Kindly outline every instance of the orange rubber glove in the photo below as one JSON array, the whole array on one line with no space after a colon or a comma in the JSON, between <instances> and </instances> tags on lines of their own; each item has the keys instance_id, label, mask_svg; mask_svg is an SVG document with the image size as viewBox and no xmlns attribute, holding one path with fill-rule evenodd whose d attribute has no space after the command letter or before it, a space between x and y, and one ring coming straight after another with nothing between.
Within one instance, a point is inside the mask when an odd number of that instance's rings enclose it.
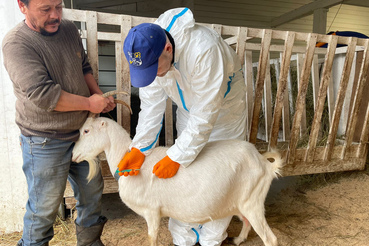
<instances>
[{"instance_id":1,"label":"orange rubber glove","mask_svg":"<svg viewBox=\"0 0 369 246\"><path fill-rule=\"evenodd\" d=\"M131 176L138 175L141 167L145 159L145 155L139 150L138 149L133 147L130 152L126 153L125 155L118 165L118 169L119 173L120 176L124 175L125 176Z\"/></svg>"},{"instance_id":2,"label":"orange rubber glove","mask_svg":"<svg viewBox=\"0 0 369 246\"><path fill-rule=\"evenodd\" d=\"M180 164L171 160L168 156L166 156L156 164L155 165L153 169L153 172L157 177L162 178L170 178L174 176L177 172L180 166Z\"/></svg>"}]
</instances>

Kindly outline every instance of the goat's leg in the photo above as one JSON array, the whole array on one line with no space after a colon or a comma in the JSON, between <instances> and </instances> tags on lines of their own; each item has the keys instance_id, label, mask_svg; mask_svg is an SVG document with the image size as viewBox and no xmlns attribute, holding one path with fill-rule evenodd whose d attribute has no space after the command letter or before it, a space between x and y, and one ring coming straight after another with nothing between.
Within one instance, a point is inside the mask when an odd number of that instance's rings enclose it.
<instances>
[{"instance_id":1,"label":"goat's leg","mask_svg":"<svg viewBox=\"0 0 369 246\"><path fill-rule=\"evenodd\" d=\"M247 218L257 234L258 234L266 246L277 246L278 244L276 236L274 234L267 223L264 213L264 209L263 205L256 205L256 207L254 203L254 206L250 207L251 206L245 206L241 209L240 210L243 215Z\"/></svg>"},{"instance_id":2,"label":"goat's leg","mask_svg":"<svg viewBox=\"0 0 369 246\"><path fill-rule=\"evenodd\" d=\"M246 239L251 228L251 226L249 222L246 217L245 217L241 215L241 216L238 217L242 220L243 224L242 229L238 237L234 238L232 243L236 245L239 245Z\"/></svg>"},{"instance_id":3,"label":"goat's leg","mask_svg":"<svg viewBox=\"0 0 369 246\"><path fill-rule=\"evenodd\" d=\"M158 233L160 225L160 212L158 211L153 210L149 210L145 216L144 216L147 223L148 229L148 233L150 244L152 246L157 246L158 244Z\"/></svg>"}]
</instances>

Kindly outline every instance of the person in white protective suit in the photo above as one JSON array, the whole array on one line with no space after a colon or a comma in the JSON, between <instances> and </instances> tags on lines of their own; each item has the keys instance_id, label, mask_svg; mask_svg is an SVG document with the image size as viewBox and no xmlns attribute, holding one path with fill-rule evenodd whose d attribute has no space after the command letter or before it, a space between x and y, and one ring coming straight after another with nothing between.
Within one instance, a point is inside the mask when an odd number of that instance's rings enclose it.
<instances>
[{"instance_id":1,"label":"person in white protective suit","mask_svg":"<svg viewBox=\"0 0 369 246\"><path fill-rule=\"evenodd\" d=\"M130 30L124 43L124 51L130 66L130 73L132 86L139 87L139 94L141 102L141 109L135 135L129 151L118 165L119 176L137 175L144 160L154 147L158 139L166 106L166 101L169 96L177 105L177 127L178 136L174 145L169 148L166 156L154 166L153 173L160 178L169 178L175 175L178 169L190 166L207 142L224 139L246 139L246 106L245 97L246 93L240 61L232 48L226 44L219 34L209 28L195 24L192 12L186 8L170 9L160 16L154 24L144 23L135 27ZM226 218L209 222L202 225L184 223L174 219L170 218L169 227L175 245L194 245L198 242L204 246L211 246L220 245L227 236L226 231L232 216Z\"/></svg>"}]
</instances>

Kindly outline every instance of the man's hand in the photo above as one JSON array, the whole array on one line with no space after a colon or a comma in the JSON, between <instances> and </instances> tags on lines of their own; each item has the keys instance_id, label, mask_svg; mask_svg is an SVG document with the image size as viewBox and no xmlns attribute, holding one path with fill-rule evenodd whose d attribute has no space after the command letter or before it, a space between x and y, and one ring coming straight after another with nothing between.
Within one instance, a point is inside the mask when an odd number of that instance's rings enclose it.
<instances>
[{"instance_id":1,"label":"man's hand","mask_svg":"<svg viewBox=\"0 0 369 246\"><path fill-rule=\"evenodd\" d=\"M112 110L116 107L116 105L114 101L114 97L113 96L109 96L108 99L109 101L106 107L103 109L102 113L106 113Z\"/></svg>"},{"instance_id":2,"label":"man's hand","mask_svg":"<svg viewBox=\"0 0 369 246\"><path fill-rule=\"evenodd\" d=\"M180 166L180 164L171 160L168 156L166 156L155 165L153 169L153 172L157 177L162 178L170 178L174 176L177 172Z\"/></svg>"},{"instance_id":3,"label":"man's hand","mask_svg":"<svg viewBox=\"0 0 369 246\"><path fill-rule=\"evenodd\" d=\"M141 167L145 159L145 155L139 150L136 148L132 148L130 152L126 153L125 155L118 165L118 169L119 173L120 176L124 175L125 176L131 176L138 175Z\"/></svg>"},{"instance_id":4,"label":"man's hand","mask_svg":"<svg viewBox=\"0 0 369 246\"><path fill-rule=\"evenodd\" d=\"M109 105L107 104L111 101L109 99L102 96L103 95L96 94L94 94L88 98L89 104L89 111L93 113L100 113Z\"/></svg>"}]
</instances>

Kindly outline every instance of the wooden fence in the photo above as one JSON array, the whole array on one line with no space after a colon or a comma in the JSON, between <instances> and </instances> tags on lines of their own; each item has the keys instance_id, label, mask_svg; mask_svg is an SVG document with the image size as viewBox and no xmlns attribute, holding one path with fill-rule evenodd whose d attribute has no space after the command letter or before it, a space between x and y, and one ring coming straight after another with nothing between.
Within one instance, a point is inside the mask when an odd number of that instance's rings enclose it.
<instances>
[{"instance_id":1,"label":"wooden fence","mask_svg":"<svg viewBox=\"0 0 369 246\"><path fill-rule=\"evenodd\" d=\"M279 149L286 159L286 166L282 169L285 176L361 169L365 167L367 151L369 113L367 111L368 100L362 100L367 78L369 62L368 45L369 39L361 39L353 37L344 37L264 29L206 24L198 23L213 29L222 35L228 44L234 48L243 66L247 88L248 132L248 141L255 144L260 152L273 148ZM128 64L123 54L123 42L130 28L144 22L152 22L156 19L69 9L64 9L64 18L85 24L85 30L81 30L82 38L87 40L87 51L97 82L98 80L98 41L115 41L116 71L116 87L131 93ZM332 81L332 68L336 55L336 43L348 45L344 50L344 63L339 80ZM170 146L174 142L172 118L172 103L168 99L165 117L165 143ZM117 106L117 120L126 130L130 131L130 113L125 107ZM115 192L117 189L115 181L108 172L105 178L105 192ZM105 32L97 30L100 24L119 26L120 32ZM291 61L297 65L296 81L291 81ZM307 110L307 94L313 94L313 109ZM342 120L343 105L349 105L349 116ZM316 48L316 42L328 42L328 48ZM338 129L341 124L346 124L345 133L338 135ZM130 106L130 96L118 96L123 100ZM324 57L321 70L319 73L318 64L320 57ZM337 94L333 93L331 83L337 84ZM270 65L274 67L274 82L271 78ZM70 197L74 195L68 187L65 197ZM296 87L295 97L288 88ZM264 139L257 138L262 129ZM278 56L278 62L273 62L272 56ZM253 57L258 57L258 62L253 61ZM358 138L353 137L359 131ZM329 120L324 120L328 114Z\"/></svg>"}]
</instances>

